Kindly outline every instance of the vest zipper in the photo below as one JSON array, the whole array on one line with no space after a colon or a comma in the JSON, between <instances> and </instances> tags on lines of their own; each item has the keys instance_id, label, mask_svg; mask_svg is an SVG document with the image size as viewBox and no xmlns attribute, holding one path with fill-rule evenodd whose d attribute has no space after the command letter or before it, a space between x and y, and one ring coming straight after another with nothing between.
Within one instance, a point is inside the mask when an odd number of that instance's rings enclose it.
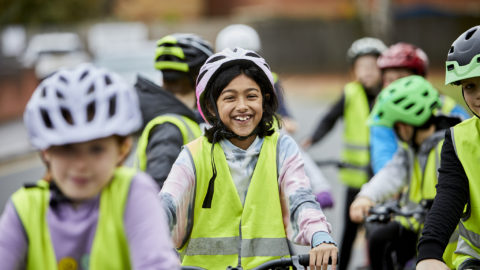
<instances>
[{"instance_id":1,"label":"vest zipper","mask_svg":"<svg viewBox=\"0 0 480 270\"><path fill-rule=\"evenodd\" d=\"M237 269L240 270L242 269L241 262L242 245L242 233L241 226L242 222L240 219L239 230L239 238L238 255L238 262Z\"/></svg>"}]
</instances>

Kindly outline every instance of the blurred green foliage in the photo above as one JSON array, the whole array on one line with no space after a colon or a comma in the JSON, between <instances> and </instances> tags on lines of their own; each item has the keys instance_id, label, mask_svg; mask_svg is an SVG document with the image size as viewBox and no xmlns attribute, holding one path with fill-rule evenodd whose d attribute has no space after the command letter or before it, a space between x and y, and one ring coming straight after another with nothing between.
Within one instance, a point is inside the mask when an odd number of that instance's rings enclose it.
<instances>
[{"instance_id":1,"label":"blurred green foliage","mask_svg":"<svg viewBox=\"0 0 480 270\"><path fill-rule=\"evenodd\" d=\"M85 20L97 18L111 15L113 5L116 0L0 0L0 25L12 24L35 25L62 24L67 24L81 22Z\"/></svg>"}]
</instances>

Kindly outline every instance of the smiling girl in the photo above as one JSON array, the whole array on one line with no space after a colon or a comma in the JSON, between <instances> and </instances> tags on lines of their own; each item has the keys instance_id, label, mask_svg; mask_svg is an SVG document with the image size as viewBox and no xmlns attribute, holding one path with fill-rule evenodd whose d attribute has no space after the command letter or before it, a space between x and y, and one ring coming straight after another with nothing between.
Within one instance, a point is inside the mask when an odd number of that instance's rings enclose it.
<instances>
[{"instance_id":1,"label":"smiling girl","mask_svg":"<svg viewBox=\"0 0 480 270\"><path fill-rule=\"evenodd\" d=\"M203 117L210 125L203 136L185 146L175 162L162 190L160 196L167 210L175 244L183 256L182 265L198 266L207 269L224 269L228 266L250 269L270 260L292 255L290 241L305 245L311 245L310 258L311 269L326 269L328 258L332 258L334 270L337 257L337 248L329 234L331 227L312 193L309 180L306 176L299 148L291 137L279 134L273 127L277 102L273 89L273 79L267 63L255 52L237 48L233 50L227 49L211 56L201 68L196 87L198 107Z\"/></svg>"},{"instance_id":2,"label":"smiling girl","mask_svg":"<svg viewBox=\"0 0 480 270\"><path fill-rule=\"evenodd\" d=\"M13 194L0 220L0 260L4 269L178 269L179 265L169 237L164 214L156 196L158 188L149 176L121 166L132 146L132 139L129 135L141 126L141 116L136 94L133 89L115 74L87 65L82 65L72 70L61 70L42 82L35 91L28 104L24 116L25 123L31 143L40 150L48 171L49 179L43 179L32 185L28 185Z\"/></svg>"}]
</instances>

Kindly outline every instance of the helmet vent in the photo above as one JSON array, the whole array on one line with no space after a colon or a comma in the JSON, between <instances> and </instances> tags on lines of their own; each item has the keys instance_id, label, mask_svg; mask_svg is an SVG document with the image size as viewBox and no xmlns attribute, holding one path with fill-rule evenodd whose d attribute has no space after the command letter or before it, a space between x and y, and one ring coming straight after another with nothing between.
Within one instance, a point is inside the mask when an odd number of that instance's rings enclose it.
<instances>
[{"instance_id":1,"label":"helmet vent","mask_svg":"<svg viewBox=\"0 0 480 270\"><path fill-rule=\"evenodd\" d=\"M64 99L64 97L62 93L61 94L60 90L57 89L56 94L57 98L62 99Z\"/></svg>"},{"instance_id":2,"label":"helmet vent","mask_svg":"<svg viewBox=\"0 0 480 270\"><path fill-rule=\"evenodd\" d=\"M416 104L413 103L411 103L409 104L403 108L406 110L408 110Z\"/></svg>"},{"instance_id":3,"label":"helmet vent","mask_svg":"<svg viewBox=\"0 0 480 270\"><path fill-rule=\"evenodd\" d=\"M266 63L263 64L270 70L270 68L268 64Z\"/></svg>"},{"instance_id":4,"label":"helmet vent","mask_svg":"<svg viewBox=\"0 0 480 270\"><path fill-rule=\"evenodd\" d=\"M402 97L400 98L399 98L392 102L395 104L398 104L404 100L405 98L406 97Z\"/></svg>"},{"instance_id":5,"label":"helmet vent","mask_svg":"<svg viewBox=\"0 0 480 270\"><path fill-rule=\"evenodd\" d=\"M477 63L480 63L480 57L477 57Z\"/></svg>"},{"instance_id":6,"label":"helmet vent","mask_svg":"<svg viewBox=\"0 0 480 270\"><path fill-rule=\"evenodd\" d=\"M447 66L447 70L450 71L452 71L454 69L454 65L452 64L451 64Z\"/></svg>"},{"instance_id":7,"label":"helmet vent","mask_svg":"<svg viewBox=\"0 0 480 270\"><path fill-rule=\"evenodd\" d=\"M109 117L111 117L115 115L116 111L116 95L115 95L111 97L109 101Z\"/></svg>"},{"instance_id":8,"label":"helmet vent","mask_svg":"<svg viewBox=\"0 0 480 270\"><path fill-rule=\"evenodd\" d=\"M476 31L476 29L472 29L474 30L468 32L466 35L465 40L469 40L474 34Z\"/></svg>"},{"instance_id":9,"label":"helmet vent","mask_svg":"<svg viewBox=\"0 0 480 270\"><path fill-rule=\"evenodd\" d=\"M438 104L436 100L435 102L434 102L430 105L430 109L432 109L438 106Z\"/></svg>"},{"instance_id":10,"label":"helmet vent","mask_svg":"<svg viewBox=\"0 0 480 270\"><path fill-rule=\"evenodd\" d=\"M95 115L96 106L95 108L95 103L94 101L90 103L89 104L87 107L87 122L91 122L93 119Z\"/></svg>"},{"instance_id":11,"label":"helmet vent","mask_svg":"<svg viewBox=\"0 0 480 270\"><path fill-rule=\"evenodd\" d=\"M416 112L417 117L418 116L422 114L424 110L424 108L420 109L420 110Z\"/></svg>"},{"instance_id":12,"label":"helmet vent","mask_svg":"<svg viewBox=\"0 0 480 270\"><path fill-rule=\"evenodd\" d=\"M197 82L200 82L203 77L207 72L209 70L205 69L202 73L199 74L197 78Z\"/></svg>"},{"instance_id":13,"label":"helmet vent","mask_svg":"<svg viewBox=\"0 0 480 270\"><path fill-rule=\"evenodd\" d=\"M46 109L41 108L40 111L42 119L44 123L47 128L52 129L53 127L53 125L48 113Z\"/></svg>"},{"instance_id":14,"label":"helmet vent","mask_svg":"<svg viewBox=\"0 0 480 270\"><path fill-rule=\"evenodd\" d=\"M73 118L70 112L67 108L61 107L61 112L62 116L67 123L71 125L75 124L73 122Z\"/></svg>"},{"instance_id":15,"label":"helmet vent","mask_svg":"<svg viewBox=\"0 0 480 270\"><path fill-rule=\"evenodd\" d=\"M105 79L105 83L107 86L112 84L112 82L111 78L107 75L103 78Z\"/></svg>"},{"instance_id":16,"label":"helmet vent","mask_svg":"<svg viewBox=\"0 0 480 270\"><path fill-rule=\"evenodd\" d=\"M206 63L209 64L207 63L212 63L222 59L226 58L226 56L220 55L215 57L214 57L207 61Z\"/></svg>"},{"instance_id":17,"label":"helmet vent","mask_svg":"<svg viewBox=\"0 0 480 270\"><path fill-rule=\"evenodd\" d=\"M427 97L429 94L428 90L425 90L423 94L421 94L425 97Z\"/></svg>"},{"instance_id":18,"label":"helmet vent","mask_svg":"<svg viewBox=\"0 0 480 270\"><path fill-rule=\"evenodd\" d=\"M89 88L87 92L87 94L90 94L94 92L95 90L94 84L92 84Z\"/></svg>"},{"instance_id":19,"label":"helmet vent","mask_svg":"<svg viewBox=\"0 0 480 270\"><path fill-rule=\"evenodd\" d=\"M41 95L42 97L46 97L46 87L43 87L41 91Z\"/></svg>"},{"instance_id":20,"label":"helmet vent","mask_svg":"<svg viewBox=\"0 0 480 270\"><path fill-rule=\"evenodd\" d=\"M68 84L68 80L63 76L60 76L59 79L66 84Z\"/></svg>"},{"instance_id":21,"label":"helmet vent","mask_svg":"<svg viewBox=\"0 0 480 270\"><path fill-rule=\"evenodd\" d=\"M382 118L383 116L383 112L379 112L378 115L379 118Z\"/></svg>"},{"instance_id":22,"label":"helmet vent","mask_svg":"<svg viewBox=\"0 0 480 270\"><path fill-rule=\"evenodd\" d=\"M253 52L250 52L245 55L247 56L258 58L261 58L259 55Z\"/></svg>"},{"instance_id":23,"label":"helmet vent","mask_svg":"<svg viewBox=\"0 0 480 270\"><path fill-rule=\"evenodd\" d=\"M449 54L453 53L454 51L454 46L451 46L450 51L449 49Z\"/></svg>"},{"instance_id":24,"label":"helmet vent","mask_svg":"<svg viewBox=\"0 0 480 270\"><path fill-rule=\"evenodd\" d=\"M79 81L82 81L89 73L89 72L87 69L86 71L82 73L79 79Z\"/></svg>"}]
</instances>

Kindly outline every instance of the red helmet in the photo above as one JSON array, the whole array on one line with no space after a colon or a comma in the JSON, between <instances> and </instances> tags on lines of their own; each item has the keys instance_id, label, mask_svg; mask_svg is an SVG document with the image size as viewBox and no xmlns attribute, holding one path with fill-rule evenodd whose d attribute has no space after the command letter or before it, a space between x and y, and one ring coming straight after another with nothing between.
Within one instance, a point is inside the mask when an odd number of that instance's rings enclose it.
<instances>
[{"instance_id":1,"label":"red helmet","mask_svg":"<svg viewBox=\"0 0 480 270\"><path fill-rule=\"evenodd\" d=\"M407 68L412 70L416 75L425 76L427 72L428 66L428 58L425 52L419 48L411 44L399 42L391 46L385 51L381 55L378 59L377 63L380 69L393 68Z\"/></svg>"}]
</instances>

